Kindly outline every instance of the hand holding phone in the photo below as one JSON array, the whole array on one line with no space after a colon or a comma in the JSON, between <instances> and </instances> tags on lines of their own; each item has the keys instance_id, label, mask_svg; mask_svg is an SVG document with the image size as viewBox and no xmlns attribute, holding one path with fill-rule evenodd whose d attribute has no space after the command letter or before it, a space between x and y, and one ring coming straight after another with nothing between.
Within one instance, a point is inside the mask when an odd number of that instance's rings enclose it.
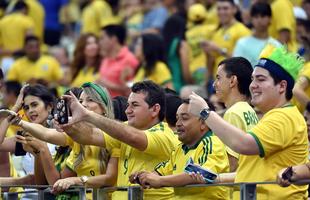
<instances>
[{"instance_id":1,"label":"hand holding phone","mask_svg":"<svg viewBox=\"0 0 310 200\"><path fill-rule=\"evenodd\" d=\"M57 117L57 120L59 124L64 124L68 123L68 115L69 115L68 111L68 107L66 101L63 99L61 99L57 102L56 107L56 113L55 113Z\"/></svg>"}]
</instances>

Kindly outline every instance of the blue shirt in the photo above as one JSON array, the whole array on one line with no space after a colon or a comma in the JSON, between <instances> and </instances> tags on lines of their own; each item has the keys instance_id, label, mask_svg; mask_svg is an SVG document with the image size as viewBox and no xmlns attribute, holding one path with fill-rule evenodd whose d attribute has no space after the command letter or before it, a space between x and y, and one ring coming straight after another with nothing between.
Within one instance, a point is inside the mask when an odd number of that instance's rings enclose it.
<instances>
[{"instance_id":1,"label":"blue shirt","mask_svg":"<svg viewBox=\"0 0 310 200\"><path fill-rule=\"evenodd\" d=\"M165 7L161 6L152 10L145 14L144 19L142 23L142 30L150 29L151 28L155 28L161 30L163 27L165 22L169 15L169 13L167 9Z\"/></svg>"},{"instance_id":2,"label":"blue shirt","mask_svg":"<svg viewBox=\"0 0 310 200\"><path fill-rule=\"evenodd\" d=\"M58 31L61 30L61 26L59 20L59 14L60 10L64 5L68 4L68 0L39 0L43 7L44 7L45 13L45 29L54 30Z\"/></svg>"}]
</instances>

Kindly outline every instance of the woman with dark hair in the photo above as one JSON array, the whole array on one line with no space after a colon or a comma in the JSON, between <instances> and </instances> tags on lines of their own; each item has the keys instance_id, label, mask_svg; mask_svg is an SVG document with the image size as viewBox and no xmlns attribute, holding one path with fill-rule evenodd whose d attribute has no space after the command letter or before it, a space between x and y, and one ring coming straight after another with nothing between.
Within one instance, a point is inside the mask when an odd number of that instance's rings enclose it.
<instances>
[{"instance_id":1,"label":"woman with dark hair","mask_svg":"<svg viewBox=\"0 0 310 200\"><path fill-rule=\"evenodd\" d=\"M78 124L64 130L47 128L46 127L24 121L25 120L15 121L15 123L13 118L12 122L32 134L33 136L42 140L62 146L70 146L72 149L71 153L65 161L65 165L59 177L49 184L54 184L53 191L55 193L61 192L67 189L72 185L85 185L92 187L113 186L117 177L117 165L119 154L117 149L110 149L87 145L80 144L73 141L69 135L73 135L77 132L83 132L83 134L87 134L94 127L90 127L86 124ZM109 94L107 90L99 85L89 82L82 84L83 90L79 98L81 104L89 110L112 119L114 118L113 105ZM26 136L22 142L31 145L32 137ZM49 174L49 171L45 171L45 175ZM39 148L38 153L40 154L41 150Z\"/></svg>"},{"instance_id":2,"label":"woman with dark hair","mask_svg":"<svg viewBox=\"0 0 310 200\"><path fill-rule=\"evenodd\" d=\"M101 58L99 50L99 43L98 39L94 34L88 33L89 34L85 34L81 35L77 42L76 47L74 51L74 57L70 67L71 69L71 87L79 87L85 82L93 82L99 78L98 72L100 63L101 62Z\"/></svg>"},{"instance_id":3,"label":"woman with dark hair","mask_svg":"<svg viewBox=\"0 0 310 200\"><path fill-rule=\"evenodd\" d=\"M178 94L182 86L192 82L192 80L189 68L189 59L188 61L189 50L188 45L185 39L186 24L186 20L182 17L176 14L168 18L164 26L163 30L163 34L168 66L171 72L172 76L173 87Z\"/></svg>"},{"instance_id":4,"label":"woman with dark hair","mask_svg":"<svg viewBox=\"0 0 310 200\"><path fill-rule=\"evenodd\" d=\"M135 77L133 82L137 82L145 80L151 80L157 84L166 87L172 88L171 75L170 71L165 63L165 54L164 47L163 43L164 43L163 39L157 34L143 34L138 40L135 49L135 55L139 60L141 64Z\"/></svg>"}]
</instances>

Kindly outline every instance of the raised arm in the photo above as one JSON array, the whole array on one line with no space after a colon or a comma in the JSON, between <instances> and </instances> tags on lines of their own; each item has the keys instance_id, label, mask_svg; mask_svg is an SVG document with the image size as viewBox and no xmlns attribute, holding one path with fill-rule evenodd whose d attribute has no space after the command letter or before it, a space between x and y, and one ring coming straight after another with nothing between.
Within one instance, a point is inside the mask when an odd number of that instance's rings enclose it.
<instances>
[{"instance_id":1,"label":"raised arm","mask_svg":"<svg viewBox=\"0 0 310 200\"><path fill-rule=\"evenodd\" d=\"M64 98L68 99L72 113L72 117L69 121L68 125L64 125L63 128L71 125L81 121L85 121L92 124L98 128L102 130L107 134L114 138L127 144L141 151L145 150L148 144L147 138L145 132L132 127L127 125L123 123L105 117L88 110L81 105L75 96L72 94L69 96L64 96Z\"/></svg>"},{"instance_id":2,"label":"raised arm","mask_svg":"<svg viewBox=\"0 0 310 200\"><path fill-rule=\"evenodd\" d=\"M241 130L230 124L223 119L217 114L215 112L211 111L208 116L205 120L205 122L212 131L228 146L233 150L238 153L246 155L259 155L259 148L253 136ZM200 112L204 109L209 109L208 105L203 98L194 93L190 95L190 102L189 111L196 116L200 116Z\"/></svg>"}]
</instances>

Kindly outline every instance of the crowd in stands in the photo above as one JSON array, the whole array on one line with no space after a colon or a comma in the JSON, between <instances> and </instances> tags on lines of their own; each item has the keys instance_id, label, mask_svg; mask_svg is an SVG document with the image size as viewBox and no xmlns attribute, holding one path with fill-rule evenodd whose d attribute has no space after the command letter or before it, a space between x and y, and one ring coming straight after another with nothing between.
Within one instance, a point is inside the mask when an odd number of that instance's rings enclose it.
<instances>
[{"instance_id":1,"label":"crowd in stands","mask_svg":"<svg viewBox=\"0 0 310 200\"><path fill-rule=\"evenodd\" d=\"M50 185L52 194L58 199L76 199L78 194L65 192L72 186L84 186L88 188L141 185L144 199L240 199L240 189L221 186L189 188L179 187L192 184L233 183L275 181L279 184L257 186L257 199L308 199L308 185L296 185L295 181L310 179L310 155L310 0L98 0L0 0L0 192L22 192L28 189L21 187L1 187L1 185ZM207 179L198 173L189 173L184 169L190 161L217 174L216 180ZM69 119L63 123L60 119L64 116L56 112L61 102L65 102ZM127 191L115 191L109 193L109 198L117 200L127 199ZM36 194L27 193L18 196L22 199L39 199ZM6 114L5 108L17 114ZM88 193L85 199L92 199L92 193ZM286 176L289 169L292 173Z\"/></svg>"}]
</instances>

